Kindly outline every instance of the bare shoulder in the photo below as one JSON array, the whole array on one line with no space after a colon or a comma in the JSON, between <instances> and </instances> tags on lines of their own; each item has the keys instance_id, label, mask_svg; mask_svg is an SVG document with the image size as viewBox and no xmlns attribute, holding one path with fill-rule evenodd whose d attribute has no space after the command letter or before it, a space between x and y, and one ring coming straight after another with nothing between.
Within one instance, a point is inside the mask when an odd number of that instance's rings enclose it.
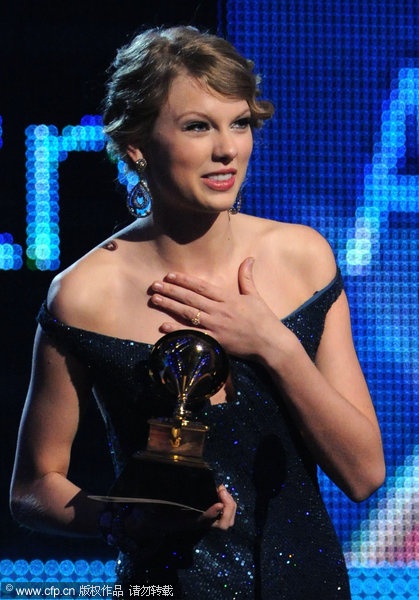
<instances>
[{"instance_id":1,"label":"bare shoulder","mask_svg":"<svg viewBox=\"0 0 419 600\"><path fill-rule=\"evenodd\" d=\"M98 246L55 277L50 286L47 299L48 308L59 320L73 326L88 329L95 329L99 320L103 322L112 310L122 284L121 271L123 244L120 240L108 240Z\"/></svg>"},{"instance_id":2,"label":"bare shoulder","mask_svg":"<svg viewBox=\"0 0 419 600\"><path fill-rule=\"evenodd\" d=\"M309 226L275 221L256 217L249 217L243 222L243 226L249 228L250 238L255 240L255 249L258 255L273 263L280 263L282 269L294 274L298 278L306 282L308 288L316 290L321 289L325 286L334 278L337 269L334 254L327 240L317 231Z\"/></svg>"},{"instance_id":3,"label":"bare shoulder","mask_svg":"<svg viewBox=\"0 0 419 600\"><path fill-rule=\"evenodd\" d=\"M280 242L282 250L290 264L316 289L321 289L331 281L336 274L336 261L331 247L329 243L319 232L312 228L304 225L283 223L282 222L280 235L283 239Z\"/></svg>"}]
</instances>

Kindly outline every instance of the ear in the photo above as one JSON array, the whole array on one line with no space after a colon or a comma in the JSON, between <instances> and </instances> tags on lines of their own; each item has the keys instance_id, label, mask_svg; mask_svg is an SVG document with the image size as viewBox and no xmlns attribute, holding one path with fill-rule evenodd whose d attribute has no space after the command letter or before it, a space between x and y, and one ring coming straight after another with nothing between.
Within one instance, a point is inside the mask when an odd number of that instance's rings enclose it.
<instances>
[{"instance_id":1,"label":"ear","mask_svg":"<svg viewBox=\"0 0 419 600\"><path fill-rule=\"evenodd\" d=\"M139 149L139 148L129 144L127 147L127 154L129 157L134 163L141 158L145 158L144 157L142 153Z\"/></svg>"}]
</instances>

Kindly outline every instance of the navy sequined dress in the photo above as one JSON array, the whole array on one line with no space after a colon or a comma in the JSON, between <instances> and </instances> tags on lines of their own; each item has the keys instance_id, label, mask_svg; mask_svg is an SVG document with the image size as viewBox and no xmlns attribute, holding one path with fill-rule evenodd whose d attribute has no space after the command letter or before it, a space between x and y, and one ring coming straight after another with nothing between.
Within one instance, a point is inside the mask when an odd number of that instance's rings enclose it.
<instances>
[{"instance_id":1,"label":"navy sequined dress","mask_svg":"<svg viewBox=\"0 0 419 600\"><path fill-rule=\"evenodd\" d=\"M339 543L319 492L315 465L267 372L257 364L231 357L231 370L236 395L232 401L218 405L205 404L197 418L211 427L205 448L205 457L217 475L218 483L224 483L238 504L235 526L226 532L213 528L201 535L170 537L162 549L148 562L134 560L128 555L120 555L117 565L119 580L125 585L171 585L176 591L174 598L210 600L337 600L350 598L347 574ZM38 317L39 324L60 350L74 354L90 371L93 390L104 419L112 451L116 474L120 473L129 456L135 451L145 447L147 436L147 418L172 414L171 402L157 394L149 378L147 362L152 345L112 337L67 326L53 317L44 304ZM342 291L342 280L339 272L331 282L285 319L283 323L296 334L313 361L324 329L326 313Z\"/></svg>"}]
</instances>

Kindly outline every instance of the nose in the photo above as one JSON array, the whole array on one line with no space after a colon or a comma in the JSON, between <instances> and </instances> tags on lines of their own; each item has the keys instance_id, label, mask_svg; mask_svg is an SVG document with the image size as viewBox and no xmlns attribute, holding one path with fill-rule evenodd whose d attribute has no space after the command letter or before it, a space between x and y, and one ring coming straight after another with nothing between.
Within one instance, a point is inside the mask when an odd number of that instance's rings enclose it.
<instances>
[{"instance_id":1,"label":"nose","mask_svg":"<svg viewBox=\"0 0 419 600\"><path fill-rule=\"evenodd\" d=\"M216 134L216 138L214 143L213 154L213 160L222 162L227 163L234 159L237 155L237 146L236 142L234 138L234 133L228 130L226 131L218 131Z\"/></svg>"}]
</instances>

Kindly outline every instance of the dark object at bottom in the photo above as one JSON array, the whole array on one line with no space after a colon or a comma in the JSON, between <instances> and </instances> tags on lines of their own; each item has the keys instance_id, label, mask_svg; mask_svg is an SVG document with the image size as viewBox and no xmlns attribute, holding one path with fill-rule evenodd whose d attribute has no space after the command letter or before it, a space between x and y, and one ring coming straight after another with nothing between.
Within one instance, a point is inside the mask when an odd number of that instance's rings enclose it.
<instances>
[{"instance_id":1,"label":"dark object at bottom","mask_svg":"<svg viewBox=\"0 0 419 600\"><path fill-rule=\"evenodd\" d=\"M116 497L129 497L145 499L150 499L151 504L154 500L166 502L170 504L176 503L203 512L215 503L219 501L212 472L203 460L190 457L174 456L169 457L148 451L144 451L133 455L120 476L109 491L109 496Z\"/></svg>"}]
</instances>

